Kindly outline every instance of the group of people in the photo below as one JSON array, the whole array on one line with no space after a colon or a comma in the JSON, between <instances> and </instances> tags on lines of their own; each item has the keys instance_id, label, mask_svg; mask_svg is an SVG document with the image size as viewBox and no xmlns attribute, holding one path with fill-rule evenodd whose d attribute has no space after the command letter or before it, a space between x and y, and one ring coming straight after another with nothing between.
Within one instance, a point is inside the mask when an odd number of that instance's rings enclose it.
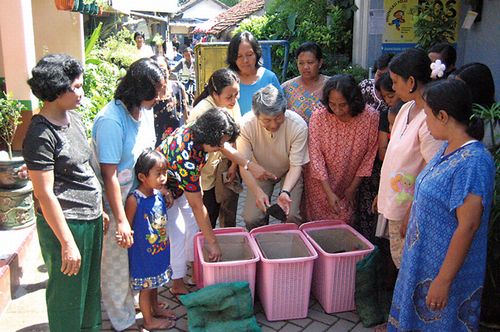
<instances>
[{"instance_id":1,"label":"group of people","mask_svg":"<svg viewBox=\"0 0 500 332\"><path fill-rule=\"evenodd\" d=\"M204 235L209 260L218 261L222 255L212 228L235 226L237 205L242 179L248 189L243 218L248 230L268 223L273 189L280 185L276 203L285 215L285 221L299 224L309 220L339 219L354 225L367 239L388 238L392 260L399 270L388 325L389 330L464 330L477 328L481 290L485 271L486 235L496 166L482 142L483 128L481 121L472 116L472 103L494 103L494 85L487 66L471 63L451 73L448 79L432 80L430 55L420 49L409 49L393 57L385 55L378 59L375 79L356 83L351 75L322 75L323 58L321 48L314 42L303 43L295 53L300 76L281 84L273 72L261 66L262 50L249 31L236 34L228 45L227 66L213 73L189 114L183 89L170 79L164 57L143 58L133 63L119 83L113 99L95 116L90 147L76 109L83 95L83 70L80 63L67 55L45 55L33 70L28 84L44 106L32 119L24 144L23 153L39 204L37 223L42 253L48 269L47 304L50 330L100 330L100 297L115 330L136 330L134 291L139 291L138 305L143 314L145 329L165 329L175 326L175 313L157 299L157 288L172 280L171 294L187 294L187 267L194 259L193 237L199 229Z\"/></svg>"}]
</instances>

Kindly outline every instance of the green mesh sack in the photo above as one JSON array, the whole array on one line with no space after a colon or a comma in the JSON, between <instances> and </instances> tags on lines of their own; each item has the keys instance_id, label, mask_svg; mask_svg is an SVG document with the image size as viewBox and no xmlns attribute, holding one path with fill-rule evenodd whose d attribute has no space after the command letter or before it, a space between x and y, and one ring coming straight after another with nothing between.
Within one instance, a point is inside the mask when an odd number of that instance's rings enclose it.
<instances>
[{"instance_id":1,"label":"green mesh sack","mask_svg":"<svg viewBox=\"0 0 500 332\"><path fill-rule=\"evenodd\" d=\"M376 245L374 250L362 260L356 263L355 298L356 310L364 327L369 327L386 322L388 317L392 296L391 292L386 289L385 282L387 275L385 269L383 256Z\"/></svg>"},{"instance_id":2,"label":"green mesh sack","mask_svg":"<svg viewBox=\"0 0 500 332\"><path fill-rule=\"evenodd\" d=\"M230 283L224 283L208 286L190 294L180 296L180 300L187 310L188 318L188 326L190 332L199 332L203 331L212 332L229 331L256 332L261 330L254 316L253 300L251 294L248 282L234 282Z\"/></svg>"}]
</instances>

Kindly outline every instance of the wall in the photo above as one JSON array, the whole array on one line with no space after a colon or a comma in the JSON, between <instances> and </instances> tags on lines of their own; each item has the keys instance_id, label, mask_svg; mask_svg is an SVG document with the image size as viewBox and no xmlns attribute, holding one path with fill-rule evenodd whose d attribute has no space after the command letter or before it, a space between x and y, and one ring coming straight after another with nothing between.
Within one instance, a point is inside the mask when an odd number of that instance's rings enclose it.
<instances>
[{"instance_id":1,"label":"wall","mask_svg":"<svg viewBox=\"0 0 500 332\"><path fill-rule=\"evenodd\" d=\"M183 18L185 19L189 18L194 19L210 19L227 10L216 3L211 1L201 1L192 7L187 9L183 13Z\"/></svg>"},{"instance_id":2,"label":"wall","mask_svg":"<svg viewBox=\"0 0 500 332\"><path fill-rule=\"evenodd\" d=\"M33 25L35 41L35 50L36 60L40 59L44 55L50 53L64 53L72 56L82 61L84 60L83 16L81 14L68 11L61 11L56 9L55 4L53 0L32 0Z\"/></svg>"}]
</instances>

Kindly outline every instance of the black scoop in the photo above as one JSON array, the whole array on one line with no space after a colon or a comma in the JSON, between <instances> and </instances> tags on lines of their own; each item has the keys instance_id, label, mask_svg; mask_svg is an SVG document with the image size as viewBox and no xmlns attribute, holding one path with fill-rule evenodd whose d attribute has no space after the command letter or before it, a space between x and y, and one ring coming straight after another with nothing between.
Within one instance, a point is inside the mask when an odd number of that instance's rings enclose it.
<instances>
[{"instance_id":1,"label":"black scoop","mask_svg":"<svg viewBox=\"0 0 500 332\"><path fill-rule=\"evenodd\" d=\"M271 216L281 221L286 221L287 217L285 212L278 204L274 204L267 208L266 213L266 214Z\"/></svg>"}]
</instances>

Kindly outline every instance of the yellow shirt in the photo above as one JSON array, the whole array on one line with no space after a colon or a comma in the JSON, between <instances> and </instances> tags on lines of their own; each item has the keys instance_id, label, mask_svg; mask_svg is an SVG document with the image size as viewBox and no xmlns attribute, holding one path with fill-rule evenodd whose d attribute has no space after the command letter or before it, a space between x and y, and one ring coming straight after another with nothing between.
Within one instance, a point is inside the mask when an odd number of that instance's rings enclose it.
<instances>
[{"instance_id":1,"label":"yellow shirt","mask_svg":"<svg viewBox=\"0 0 500 332\"><path fill-rule=\"evenodd\" d=\"M201 173L201 180L200 180L202 188L205 191L209 190L215 187L216 177L215 179L216 168L220 161L224 157L221 152L209 152L206 165L202 168ZM189 117L188 121L190 122L195 120L201 115L211 108L217 107L214 100L210 95L208 97L200 101L192 110ZM241 116L239 106L237 102L232 109L226 108L222 108L225 110L232 116L236 123L240 123Z\"/></svg>"}]
</instances>

